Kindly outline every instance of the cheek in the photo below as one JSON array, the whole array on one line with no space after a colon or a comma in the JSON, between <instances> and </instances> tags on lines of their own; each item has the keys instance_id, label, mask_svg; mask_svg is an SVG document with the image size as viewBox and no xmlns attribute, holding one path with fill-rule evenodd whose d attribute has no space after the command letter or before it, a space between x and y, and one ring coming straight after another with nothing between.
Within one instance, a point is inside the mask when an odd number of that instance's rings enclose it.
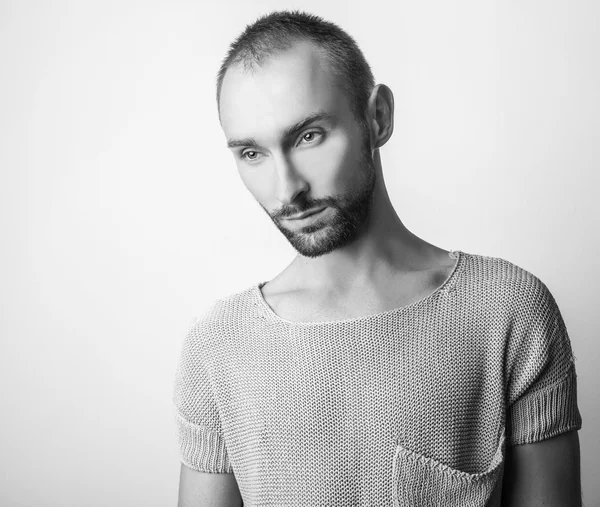
<instances>
[{"instance_id":1,"label":"cheek","mask_svg":"<svg viewBox=\"0 0 600 507\"><path fill-rule=\"evenodd\" d=\"M350 138L343 133L331 133L322 144L313 148L307 148L297 151L293 158L293 163L312 185L319 194L330 193L335 193L349 184L354 177L356 163L359 159L359 150L354 148Z\"/></svg>"},{"instance_id":2,"label":"cheek","mask_svg":"<svg viewBox=\"0 0 600 507\"><path fill-rule=\"evenodd\" d=\"M272 201L274 189L272 175L266 163L255 166L257 167L247 166L241 167L239 163L237 165L239 175L244 185L254 198L268 210L272 211L273 205Z\"/></svg>"}]
</instances>

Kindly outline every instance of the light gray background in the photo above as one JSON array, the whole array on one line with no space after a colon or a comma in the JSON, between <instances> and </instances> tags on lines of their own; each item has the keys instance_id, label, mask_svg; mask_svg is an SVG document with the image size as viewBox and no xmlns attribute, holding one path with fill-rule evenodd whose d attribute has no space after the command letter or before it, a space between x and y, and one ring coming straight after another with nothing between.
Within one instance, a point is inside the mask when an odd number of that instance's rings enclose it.
<instances>
[{"instance_id":1,"label":"light gray background","mask_svg":"<svg viewBox=\"0 0 600 507\"><path fill-rule=\"evenodd\" d=\"M541 277L555 296L570 333L578 371L584 501L587 507L600 506L600 438L598 286L599 278L600 44L600 4L595 1L406 1L308 0L297 2L117 1L5 1L0 2L0 289L1 306L0 393L0 506L175 506L179 467L171 395L176 363L184 334L193 317L214 299L271 278L289 263L295 252L242 185L219 125L214 98L214 76L230 41L254 18L275 8L303 8L337 22L357 39L380 82L388 84L396 94L395 134L381 152L386 180L394 206L411 231L440 247L505 258Z\"/></svg>"}]
</instances>

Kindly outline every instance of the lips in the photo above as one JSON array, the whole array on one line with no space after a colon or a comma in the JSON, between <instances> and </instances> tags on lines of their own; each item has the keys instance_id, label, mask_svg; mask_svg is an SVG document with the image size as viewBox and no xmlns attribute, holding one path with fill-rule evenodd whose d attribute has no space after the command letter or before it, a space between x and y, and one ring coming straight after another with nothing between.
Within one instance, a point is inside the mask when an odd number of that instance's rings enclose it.
<instances>
[{"instance_id":1,"label":"lips","mask_svg":"<svg viewBox=\"0 0 600 507\"><path fill-rule=\"evenodd\" d=\"M319 212L323 210L325 208L319 208L319 209L307 211L295 216L287 218L289 219L287 220L296 220L304 218Z\"/></svg>"}]
</instances>

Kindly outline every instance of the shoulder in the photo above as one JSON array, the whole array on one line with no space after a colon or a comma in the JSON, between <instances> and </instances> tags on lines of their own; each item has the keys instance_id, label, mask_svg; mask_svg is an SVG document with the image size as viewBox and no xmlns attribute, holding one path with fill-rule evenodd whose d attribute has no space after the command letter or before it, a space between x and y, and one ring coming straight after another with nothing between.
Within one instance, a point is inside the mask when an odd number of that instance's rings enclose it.
<instances>
[{"instance_id":1,"label":"shoulder","mask_svg":"<svg viewBox=\"0 0 600 507\"><path fill-rule=\"evenodd\" d=\"M484 284L491 284L497 288L504 288L508 290L513 290L526 289L530 287L537 287L544 284L535 274L515 263L503 258L499 257L463 252L465 259L465 268L467 278L471 281L478 281Z\"/></svg>"},{"instance_id":2,"label":"shoulder","mask_svg":"<svg viewBox=\"0 0 600 507\"><path fill-rule=\"evenodd\" d=\"M552 310L556 305L554 298L547 285L540 278L530 271L515 263L504 258L463 252L464 256L464 263L462 275L457 283L464 291L477 297L480 302L491 305L494 309L500 305L512 309L515 314L524 317Z\"/></svg>"},{"instance_id":3,"label":"shoulder","mask_svg":"<svg viewBox=\"0 0 600 507\"><path fill-rule=\"evenodd\" d=\"M556 300L545 282L530 271L514 263L503 258L469 254L466 259L465 266L466 274L461 278L464 294L471 294L461 306L468 315L479 322L479 326L492 330L501 330L498 335L503 342L504 355L508 382L513 385L511 399L515 399L539 376L543 369L555 361L555 367L560 369L559 376L570 367L573 360L573 354L567 329ZM541 380L539 385L545 384Z\"/></svg>"},{"instance_id":4,"label":"shoulder","mask_svg":"<svg viewBox=\"0 0 600 507\"><path fill-rule=\"evenodd\" d=\"M225 336L229 336L240 323L249 319L256 313L256 304L254 296L255 285L219 298L215 298L201 308L188 328L186 341L205 347Z\"/></svg>"}]
</instances>

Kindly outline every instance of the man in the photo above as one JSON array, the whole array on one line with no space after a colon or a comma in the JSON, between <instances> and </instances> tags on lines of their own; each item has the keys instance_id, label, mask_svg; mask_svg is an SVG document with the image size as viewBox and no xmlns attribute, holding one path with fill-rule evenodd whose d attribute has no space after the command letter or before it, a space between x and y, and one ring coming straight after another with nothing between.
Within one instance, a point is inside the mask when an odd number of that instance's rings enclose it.
<instances>
[{"instance_id":1,"label":"man","mask_svg":"<svg viewBox=\"0 0 600 507\"><path fill-rule=\"evenodd\" d=\"M582 427L577 403L574 359L567 331L553 296L539 278L504 259L441 249L410 233L396 214L386 191L379 150L392 135L394 104L391 89L375 82L368 65L352 38L335 25L301 12L275 12L256 21L233 43L219 74L217 97L221 124L245 186L299 254L276 278L214 302L191 326L183 345L174 391L181 455L179 506L431 506L435 505L580 506L578 429Z\"/></svg>"}]
</instances>

